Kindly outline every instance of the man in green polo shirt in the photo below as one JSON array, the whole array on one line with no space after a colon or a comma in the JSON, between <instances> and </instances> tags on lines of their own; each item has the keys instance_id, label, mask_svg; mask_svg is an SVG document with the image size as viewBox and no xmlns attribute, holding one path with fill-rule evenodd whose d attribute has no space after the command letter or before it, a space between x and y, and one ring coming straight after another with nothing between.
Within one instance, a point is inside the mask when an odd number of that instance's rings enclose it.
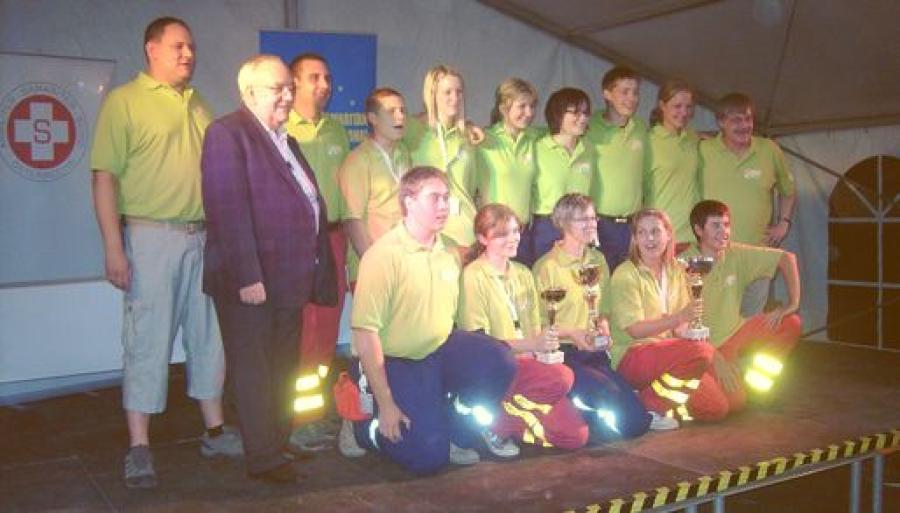
<instances>
[{"instance_id":1,"label":"man in green polo shirt","mask_svg":"<svg viewBox=\"0 0 900 513\"><path fill-rule=\"evenodd\" d=\"M702 198L722 201L734 211L733 241L742 243L775 247L779 246L791 227L793 210L796 198L794 180L781 149L772 139L753 136L754 114L751 98L739 93L732 93L723 97L716 106L716 117L720 130L719 136L700 142ZM748 316L762 311L769 294L769 280L762 280L748 290L741 311ZM779 202L776 210L774 200L777 191Z\"/></svg>"},{"instance_id":2,"label":"man in green polo shirt","mask_svg":"<svg viewBox=\"0 0 900 513\"><path fill-rule=\"evenodd\" d=\"M716 347L711 368L701 379L700 387L692 394L687 406L695 417L707 420L719 420L730 412L742 409L745 402L745 389L739 376L743 366L743 382L752 389L765 392L772 387L788 355L800 336L802 322L798 314L800 299L800 280L795 254L780 249L730 242L731 214L726 204L713 200L703 200L695 206L689 217L698 242L682 254L686 257L703 255L714 259L713 267L703 280L703 321L710 329L710 343ZM741 313L741 299L750 284L762 278L772 278L777 270L781 272L788 294L788 305L745 319Z\"/></svg>"},{"instance_id":3,"label":"man in green polo shirt","mask_svg":"<svg viewBox=\"0 0 900 513\"><path fill-rule=\"evenodd\" d=\"M339 171L339 183L345 200L344 221L354 252L348 260L351 284L356 278L358 261L373 243L397 224L401 217L398 195L400 179L410 167L410 157L403 140L406 118L405 101L398 91L388 88L378 88L370 94L365 103L366 118L370 128L370 135L347 156Z\"/></svg>"},{"instance_id":4,"label":"man in green polo shirt","mask_svg":"<svg viewBox=\"0 0 900 513\"><path fill-rule=\"evenodd\" d=\"M642 207L642 184L647 146L647 127L643 121L634 117L639 101L640 79L634 70L623 66L616 66L607 72L602 79L602 94L606 104L606 110L591 117L586 137L593 146L597 155L597 177L592 186L592 196L598 216L598 240L612 272L627 256L631 234L629 225L630 217Z\"/></svg>"},{"instance_id":5,"label":"man in green polo shirt","mask_svg":"<svg viewBox=\"0 0 900 513\"><path fill-rule=\"evenodd\" d=\"M330 307L307 303L303 311L303 329L300 336L300 373L297 380L298 404L304 405L305 409L297 412L296 422L299 426L291 436L291 446L304 450L320 450L329 447L335 431L327 422L318 422L324 415L324 381L329 372L336 348L346 288L346 264L347 240L341 222L345 206L338 183L338 169L349 151L349 138L343 125L325 112L332 93L332 77L326 61L320 54L306 53L294 58L289 66L297 88L293 106L285 127L288 133L297 140L315 175L318 186L326 204L328 228L338 279L338 305Z\"/></svg>"},{"instance_id":6,"label":"man in green polo shirt","mask_svg":"<svg viewBox=\"0 0 900 513\"><path fill-rule=\"evenodd\" d=\"M152 488L158 484L149 445L150 415L163 412L166 403L168 366L175 335L180 328L187 358L188 394L199 401L207 431L201 438L201 452L207 456L242 454L240 439L232 430L225 430L221 399L225 371L222 344L212 300L201 291L203 252L205 238L203 206L200 191L200 156L204 132L212 117L209 107L189 84L194 68L194 45L190 29L184 21L166 16L150 23L145 31L144 46L148 67L132 81L111 91L102 105L95 128L91 157L94 206L105 249L106 278L125 293L123 337L124 354L123 401L128 427L130 448L125 459L125 485L131 488Z\"/></svg>"}]
</instances>

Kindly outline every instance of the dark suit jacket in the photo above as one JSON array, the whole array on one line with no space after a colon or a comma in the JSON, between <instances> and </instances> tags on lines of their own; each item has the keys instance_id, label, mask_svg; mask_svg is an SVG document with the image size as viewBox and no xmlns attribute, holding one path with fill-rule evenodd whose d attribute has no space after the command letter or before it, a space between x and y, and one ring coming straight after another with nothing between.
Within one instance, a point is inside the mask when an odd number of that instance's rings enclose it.
<instances>
[{"instance_id":1,"label":"dark suit jacket","mask_svg":"<svg viewBox=\"0 0 900 513\"><path fill-rule=\"evenodd\" d=\"M204 263L203 291L219 300L239 302L239 289L261 281L265 286L268 304L275 306L304 305L311 296L316 271L317 249L330 251L326 226L325 203L319 194L320 218L317 238L315 227L315 215L311 204L291 172L289 166L256 117L246 108L242 108L215 121L206 130L201 162L203 199L207 226L207 236ZM296 144L291 144L292 149L312 182L316 183L309 166Z\"/></svg>"}]
</instances>

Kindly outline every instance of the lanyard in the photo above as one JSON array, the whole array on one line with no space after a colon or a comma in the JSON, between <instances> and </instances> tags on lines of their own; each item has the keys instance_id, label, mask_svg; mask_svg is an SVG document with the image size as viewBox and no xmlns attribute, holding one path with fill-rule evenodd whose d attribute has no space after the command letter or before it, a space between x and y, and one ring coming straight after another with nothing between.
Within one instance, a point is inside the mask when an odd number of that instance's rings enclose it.
<instances>
[{"instance_id":1,"label":"lanyard","mask_svg":"<svg viewBox=\"0 0 900 513\"><path fill-rule=\"evenodd\" d=\"M668 279L667 275L666 266L663 266L661 272L661 277L660 282L658 285L661 303L662 303L662 308L664 313L669 313L668 288Z\"/></svg>"},{"instance_id":2,"label":"lanyard","mask_svg":"<svg viewBox=\"0 0 900 513\"><path fill-rule=\"evenodd\" d=\"M508 280L509 288L505 286L504 281L499 275L495 274L493 276L506 303L515 331L514 335L515 339L520 339L524 338L519 318L517 309L514 302L514 292L512 282Z\"/></svg>"},{"instance_id":3,"label":"lanyard","mask_svg":"<svg viewBox=\"0 0 900 513\"><path fill-rule=\"evenodd\" d=\"M402 168L399 172L395 170L392 160L385 150L373 139L372 142L374 146L379 152L392 177L395 179L395 182L399 183L401 178Z\"/></svg>"},{"instance_id":4,"label":"lanyard","mask_svg":"<svg viewBox=\"0 0 900 513\"><path fill-rule=\"evenodd\" d=\"M448 175L450 172L450 164L456 160L462 150L462 144L459 148L456 155L452 158L449 157L447 145L445 137L445 131L441 122L438 120L437 127L437 136L444 164L444 170Z\"/></svg>"}]
</instances>

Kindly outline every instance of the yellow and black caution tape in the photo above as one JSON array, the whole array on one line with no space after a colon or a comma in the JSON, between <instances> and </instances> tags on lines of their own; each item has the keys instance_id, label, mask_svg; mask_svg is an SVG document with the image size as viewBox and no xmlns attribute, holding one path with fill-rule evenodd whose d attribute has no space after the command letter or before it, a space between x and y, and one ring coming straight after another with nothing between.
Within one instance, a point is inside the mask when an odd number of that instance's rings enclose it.
<instances>
[{"instance_id":1,"label":"yellow and black caution tape","mask_svg":"<svg viewBox=\"0 0 900 513\"><path fill-rule=\"evenodd\" d=\"M650 491L639 491L626 498L616 498L603 503L591 504L578 510L569 510L564 513L575 513L581 511L588 513L635 513L723 492L729 489L775 476L806 466L859 456L873 451L900 447L900 430L894 428L891 432L864 436L825 447L778 457L759 462L752 466L742 466L736 469L721 471L714 475L702 476L693 481L684 481L671 486L663 486Z\"/></svg>"}]
</instances>

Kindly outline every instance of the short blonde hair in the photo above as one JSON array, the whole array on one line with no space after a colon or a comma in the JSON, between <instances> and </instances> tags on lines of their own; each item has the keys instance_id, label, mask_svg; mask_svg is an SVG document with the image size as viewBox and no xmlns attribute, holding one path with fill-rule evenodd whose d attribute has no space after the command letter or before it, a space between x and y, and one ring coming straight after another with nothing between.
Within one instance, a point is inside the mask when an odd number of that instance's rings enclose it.
<instances>
[{"instance_id":1,"label":"short blonde hair","mask_svg":"<svg viewBox=\"0 0 900 513\"><path fill-rule=\"evenodd\" d=\"M663 259L665 263L673 261L675 257L675 242L673 226L671 221L667 213L661 210L653 208L646 208L641 210L634 215L630 225L631 237L629 244L629 259L637 266L640 262L640 255L636 236L638 223L645 218L652 217L658 219L663 225L669 237L669 240L663 254Z\"/></svg>"},{"instance_id":2,"label":"short blonde hair","mask_svg":"<svg viewBox=\"0 0 900 513\"><path fill-rule=\"evenodd\" d=\"M557 202L552 212L551 217L554 226L563 234L566 228L575 218L589 207L594 212L594 207L592 199L588 196L578 193L569 193L562 196Z\"/></svg>"},{"instance_id":3,"label":"short blonde hair","mask_svg":"<svg viewBox=\"0 0 900 513\"><path fill-rule=\"evenodd\" d=\"M239 92L242 99L246 97L250 88L255 85L258 85L260 81L260 68L268 64L276 63L284 66L284 62L277 56L269 54L259 54L253 56L242 64L238 72L237 81Z\"/></svg>"},{"instance_id":4,"label":"short blonde hair","mask_svg":"<svg viewBox=\"0 0 900 513\"><path fill-rule=\"evenodd\" d=\"M533 85L523 79L515 77L509 77L499 84L495 92L495 104L491 113L490 120L492 125L502 120L504 111L508 112L516 98L520 96L530 96L534 105L538 100L538 95L537 91Z\"/></svg>"}]
</instances>

